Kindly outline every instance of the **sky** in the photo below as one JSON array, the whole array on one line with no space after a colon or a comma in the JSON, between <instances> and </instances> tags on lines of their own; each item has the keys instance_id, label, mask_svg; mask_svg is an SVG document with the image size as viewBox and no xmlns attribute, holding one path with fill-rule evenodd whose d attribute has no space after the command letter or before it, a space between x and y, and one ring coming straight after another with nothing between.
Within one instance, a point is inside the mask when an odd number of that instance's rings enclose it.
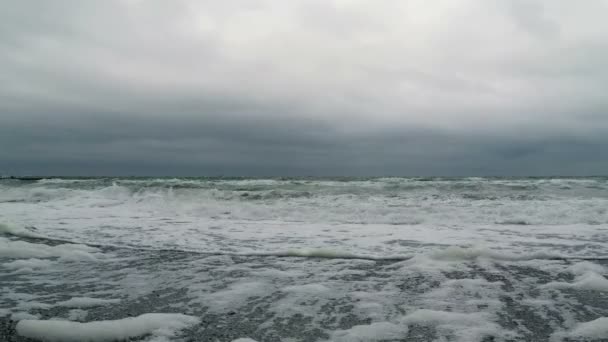
<instances>
[{"instance_id":1,"label":"sky","mask_svg":"<svg viewBox=\"0 0 608 342\"><path fill-rule=\"evenodd\" d=\"M300 0L50 1L0 1L0 174L36 175L265 176L477 176L608 175L608 0Z\"/></svg>"}]
</instances>

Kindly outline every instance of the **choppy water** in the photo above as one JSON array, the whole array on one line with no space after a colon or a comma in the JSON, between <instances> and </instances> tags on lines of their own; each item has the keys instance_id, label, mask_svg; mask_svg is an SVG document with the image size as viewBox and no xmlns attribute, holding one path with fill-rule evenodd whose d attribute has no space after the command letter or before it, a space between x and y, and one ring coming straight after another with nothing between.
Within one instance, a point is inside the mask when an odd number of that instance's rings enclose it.
<instances>
[{"instance_id":1,"label":"choppy water","mask_svg":"<svg viewBox=\"0 0 608 342\"><path fill-rule=\"evenodd\" d=\"M608 178L504 178L228 179L212 178L162 179L140 178L46 179L38 181L0 180L0 316L4 315L0 337L19 339L33 335L32 319L83 322L114 320L108 324L134 326L140 321L114 321L149 313L174 313L197 317L187 324L164 327L138 334L142 340L172 340L231 341L244 336L260 341L481 341L608 340L608 213ZM57 332L82 329L92 339L104 340L91 325L67 325Z\"/></svg>"}]
</instances>

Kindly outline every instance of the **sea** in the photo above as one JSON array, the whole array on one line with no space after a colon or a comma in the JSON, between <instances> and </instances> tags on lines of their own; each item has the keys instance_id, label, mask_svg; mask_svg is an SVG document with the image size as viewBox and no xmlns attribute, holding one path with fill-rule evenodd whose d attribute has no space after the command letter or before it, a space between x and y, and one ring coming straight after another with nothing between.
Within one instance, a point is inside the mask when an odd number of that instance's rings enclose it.
<instances>
[{"instance_id":1,"label":"sea","mask_svg":"<svg viewBox=\"0 0 608 342\"><path fill-rule=\"evenodd\" d=\"M489 178L399 177L373 178L142 178L50 178L0 179L0 341L225 341L229 342L384 341L608 341L608 177Z\"/></svg>"}]
</instances>

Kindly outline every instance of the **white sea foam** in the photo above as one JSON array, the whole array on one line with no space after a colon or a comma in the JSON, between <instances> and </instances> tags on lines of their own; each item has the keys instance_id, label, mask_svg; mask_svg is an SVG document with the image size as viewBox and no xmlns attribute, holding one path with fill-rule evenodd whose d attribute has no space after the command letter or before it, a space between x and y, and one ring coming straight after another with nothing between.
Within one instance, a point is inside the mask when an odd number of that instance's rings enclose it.
<instances>
[{"instance_id":1,"label":"white sea foam","mask_svg":"<svg viewBox=\"0 0 608 342\"><path fill-rule=\"evenodd\" d=\"M339 293L326 284L316 283L304 283L302 284L292 285L281 288L280 292L286 294L272 304L271 311L275 313L277 317L282 317L286 318L295 315L301 315L307 317L313 317L318 316L319 309L330 300L339 296Z\"/></svg>"},{"instance_id":2,"label":"white sea foam","mask_svg":"<svg viewBox=\"0 0 608 342\"><path fill-rule=\"evenodd\" d=\"M15 309L29 311L27 310L38 309L49 309L53 307L53 305L46 303L35 301L19 301L15 308Z\"/></svg>"},{"instance_id":3,"label":"white sea foam","mask_svg":"<svg viewBox=\"0 0 608 342\"><path fill-rule=\"evenodd\" d=\"M607 198L597 190L587 190L590 185L608 189L605 181L566 179L557 182L543 180L439 179L427 180L388 178L344 182L331 180L204 180L190 179L117 179L112 186L108 180L88 180L80 185L79 181L55 179L24 186L1 185L5 191L0 192L0 209L6 219L37 228L36 232L19 229L15 234L40 234L49 237L94 244L168 248L239 254L270 254L275 253L296 256L384 259L393 256L400 258L446 246L484 243L488 251L477 255L450 251L452 257L462 258L491 257L497 260L509 260L534 257L547 258L554 256L595 256L608 249L608 241L593 238L608 226ZM557 192L564 183L574 188L564 192ZM580 196L577 192L592 191L590 196ZM343 238L345 230L349 232L348 239Z\"/></svg>"},{"instance_id":4,"label":"white sea foam","mask_svg":"<svg viewBox=\"0 0 608 342\"><path fill-rule=\"evenodd\" d=\"M112 304L116 304L120 302L120 299L107 299L84 297L74 297L68 300L56 303L55 305L60 306L74 308L85 308L89 307L102 306Z\"/></svg>"},{"instance_id":5,"label":"white sea foam","mask_svg":"<svg viewBox=\"0 0 608 342\"><path fill-rule=\"evenodd\" d=\"M12 314L11 315L11 319L16 321L25 320L35 320L39 319L39 316L38 315L34 315L26 312L16 312Z\"/></svg>"},{"instance_id":6,"label":"white sea foam","mask_svg":"<svg viewBox=\"0 0 608 342\"><path fill-rule=\"evenodd\" d=\"M582 275L589 272L592 272L600 274L607 273L607 271L605 267L599 264L587 261L582 261L584 262L579 262L572 265L567 268L569 272L575 275Z\"/></svg>"},{"instance_id":7,"label":"white sea foam","mask_svg":"<svg viewBox=\"0 0 608 342\"><path fill-rule=\"evenodd\" d=\"M436 259L441 260L455 261L464 260L471 260L479 258L485 258L499 260L515 261L522 260L545 259L552 259L569 258L566 256L555 253L544 253L544 252L520 254L515 254L504 251L503 252L494 250L484 247L465 247L451 246L444 249L434 252L431 256Z\"/></svg>"},{"instance_id":8,"label":"white sea foam","mask_svg":"<svg viewBox=\"0 0 608 342\"><path fill-rule=\"evenodd\" d=\"M37 269L46 268L54 264L49 260L38 259L36 258L32 258L30 259L16 260L9 262L3 263L2 266L9 269L27 269L32 270Z\"/></svg>"},{"instance_id":9,"label":"white sea foam","mask_svg":"<svg viewBox=\"0 0 608 342\"><path fill-rule=\"evenodd\" d=\"M390 178L351 181L301 180L236 180L130 179L79 181L49 181L13 186L0 182L0 219L20 224L0 228L0 267L16 280L0 290L0 306L16 311L79 321L94 319L93 313L71 307L87 307L90 301L73 299L68 298L130 298L128 303L95 302L115 306L131 305L133 299L160 298L144 302L157 310L204 310L213 316L231 318L254 312L247 325L260 324L254 336L269 334L290 342L300 328L306 334L322 333L334 340L376 339L382 333L402 339L421 325L440 341L474 341L490 335L499 340L536 338L533 326L522 317L514 317L509 302L542 318L542 329L570 331L576 324L580 312L603 314L603 302L593 300L598 293L570 296L578 291L604 291L606 270L594 262L573 263L572 257L601 257L608 248L607 182L575 180L410 179ZM120 263L62 262L68 260L108 260L104 250L120 256ZM34 239L30 233L73 243ZM573 274L572 281L556 281L566 272ZM283 323L298 321L292 332ZM505 316L510 319L507 328L499 326ZM85 244L116 247L95 249Z\"/></svg>"},{"instance_id":10,"label":"white sea foam","mask_svg":"<svg viewBox=\"0 0 608 342\"><path fill-rule=\"evenodd\" d=\"M402 324L396 324L389 322L374 322L374 323L363 325L356 325L349 329L334 331L331 335L331 342L370 342L386 340L399 340L404 339L407 334L408 330L407 326Z\"/></svg>"},{"instance_id":11,"label":"white sea foam","mask_svg":"<svg viewBox=\"0 0 608 342\"><path fill-rule=\"evenodd\" d=\"M67 319L71 321L81 321L85 320L88 315L88 311L80 309L71 309L68 314Z\"/></svg>"},{"instance_id":12,"label":"white sea foam","mask_svg":"<svg viewBox=\"0 0 608 342\"><path fill-rule=\"evenodd\" d=\"M231 341L234 342L257 342L257 341L250 338L238 338L238 339Z\"/></svg>"},{"instance_id":13,"label":"white sea foam","mask_svg":"<svg viewBox=\"0 0 608 342\"><path fill-rule=\"evenodd\" d=\"M558 332L552 335L552 341L559 341L568 338L576 340L600 339L604 339L608 338L608 317L600 317L600 318L587 322L577 324L572 330L565 332Z\"/></svg>"},{"instance_id":14,"label":"white sea foam","mask_svg":"<svg viewBox=\"0 0 608 342\"><path fill-rule=\"evenodd\" d=\"M296 294L305 294L317 296L331 291L331 289L326 286L322 284L311 283L309 284L289 286L282 289L285 292Z\"/></svg>"},{"instance_id":15,"label":"white sea foam","mask_svg":"<svg viewBox=\"0 0 608 342\"><path fill-rule=\"evenodd\" d=\"M55 342L100 342L122 340L150 334L154 336L172 336L177 331L200 322L199 318L180 314L150 313L134 317L117 320L82 323L69 321L49 320L22 320L17 324L16 328L19 335L44 341Z\"/></svg>"},{"instance_id":16,"label":"white sea foam","mask_svg":"<svg viewBox=\"0 0 608 342\"><path fill-rule=\"evenodd\" d=\"M451 335L455 336L458 341L468 342L479 341L488 336L494 336L499 337L508 335L497 323L493 322L492 318L486 313L479 312L467 313L440 311L424 309L420 309L409 314L402 319L403 323L409 324L428 325L436 327L439 334L446 338Z\"/></svg>"},{"instance_id":17,"label":"white sea foam","mask_svg":"<svg viewBox=\"0 0 608 342\"><path fill-rule=\"evenodd\" d=\"M245 282L232 284L226 289L215 292L206 297L205 304L209 306L212 311L217 312L221 312L237 308L246 303L248 298L265 294L267 293L268 289L271 285L265 282L252 281L250 282Z\"/></svg>"},{"instance_id":18,"label":"white sea foam","mask_svg":"<svg viewBox=\"0 0 608 342\"><path fill-rule=\"evenodd\" d=\"M573 282L557 281L553 281L541 286L543 288L548 288L565 289L569 288L574 289L600 291L608 291L608 280L602 274L606 274L606 268L601 265L587 261L583 261L574 264L568 267L567 271L571 273L575 276Z\"/></svg>"},{"instance_id":19,"label":"white sea foam","mask_svg":"<svg viewBox=\"0 0 608 342\"><path fill-rule=\"evenodd\" d=\"M544 285L544 287L549 288L574 288L584 290L604 291L608 291L608 279L601 275L592 271L589 271L576 277L575 278L574 282L570 283L566 282L551 282Z\"/></svg>"}]
</instances>

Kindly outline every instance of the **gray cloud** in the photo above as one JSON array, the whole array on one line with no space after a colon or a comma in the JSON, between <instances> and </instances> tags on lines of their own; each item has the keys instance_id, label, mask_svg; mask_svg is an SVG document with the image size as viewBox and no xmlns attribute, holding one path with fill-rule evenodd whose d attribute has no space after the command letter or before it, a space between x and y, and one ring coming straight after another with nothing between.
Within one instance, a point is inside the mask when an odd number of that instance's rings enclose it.
<instances>
[{"instance_id":1,"label":"gray cloud","mask_svg":"<svg viewBox=\"0 0 608 342\"><path fill-rule=\"evenodd\" d=\"M608 160L602 155L608 146L608 99L604 94L608 78L608 26L603 17L608 4L599 0L585 2L526 0L461 1L457 6L448 2L404 1L206 1L131 1L95 2L21 2L0 4L0 145L0 173L67 174L123 174L338 175L476 175L607 174Z\"/></svg>"}]
</instances>

